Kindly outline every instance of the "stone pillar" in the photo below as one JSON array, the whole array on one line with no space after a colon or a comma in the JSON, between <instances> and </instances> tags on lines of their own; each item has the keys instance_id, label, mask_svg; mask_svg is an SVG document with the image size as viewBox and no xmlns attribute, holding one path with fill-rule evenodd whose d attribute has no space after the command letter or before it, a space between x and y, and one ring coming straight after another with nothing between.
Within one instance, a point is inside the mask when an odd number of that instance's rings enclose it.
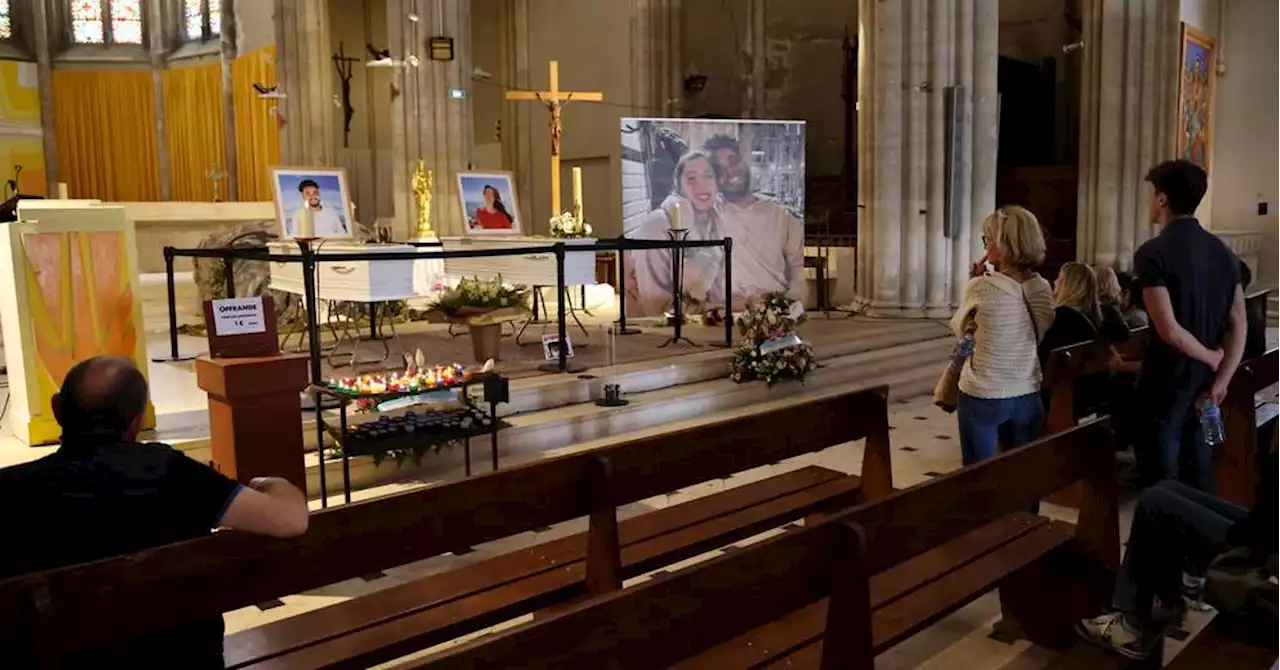
<instances>
[{"instance_id":1,"label":"stone pillar","mask_svg":"<svg viewBox=\"0 0 1280 670\"><path fill-rule=\"evenodd\" d=\"M281 160L286 165L329 167L336 166L335 106L332 101L335 90L329 41L328 0L277 0L277 67L278 89L287 95L278 106L284 117L281 141Z\"/></svg>"},{"instance_id":2,"label":"stone pillar","mask_svg":"<svg viewBox=\"0 0 1280 670\"><path fill-rule=\"evenodd\" d=\"M224 128L224 149L226 164L224 168L227 186L227 201L238 201L238 165L236 135L233 65L237 55L236 48L236 27L235 0L222 0L220 11L220 33L219 37L221 76L222 83L221 106ZM166 182L162 179L162 190Z\"/></svg>"},{"instance_id":3,"label":"stone pillar","mask_svg":"<svg viewBox=\"0 0 1280 670\"><path fill-rule=\"evenodd\" d=\"M46 175L46 198L58 198L59 168L59 160L53 115L52 77L50 35L47 3L42 1L31 3L32 23L39 89L42 133L41 133Z\"/></svg>"},{"instance_id":4,"label":"stone pillar","mask_svg":"<svg viewBox=\"0 0 1280 670\"><path fill-rule=\"evenodd\" d=\"M456 173L470 168L473 133L470 99L450 99L450 88L468 90L471 78L471 3L467 0L438 0L432 3L415 3L411 0L387 0L389 48L393 59L407 59L412 54L418 58L419 66L407 65L394 71L393 80L400 91L391 104L392 142L392 171L396 235L399 240L412 233L417 216L410 185L413 169L419 159L424 160L427 168L434 171L434 188L432 202L432 226L440 236L459 236L465 234L465 225L458 200ZM454 42L454 59L450 61L431 61L427 52L426 39L436 36L451 37ZM417 4L418 21L408 18Z\"/></svg>"},{"instance_id":5,"label":"stone pillar","mask_svg":"<svg viewBox=\"0 0 1280 670\"><path fill-rule=\"evenodd\" d=\"M994 208L997 143L997 62L998 0L953 0L888 2L864 0L861 7L860 120L860 193L866 208L860 217L858 287L855 305L881 316L942 318L949 315L962 296L970 263L980 255L980 223ZM954 206L947 209L947 90L958 86L961 96L955 146Z\"/></svg>"},{"instance_id":6,"label":"stone pillar","mask_svg":"<svg viewBox=\"0 0 1280 670\"><path fill-rule=\"evenodd\" d=\"M1077 239L1077 257L1086 262L1130 269L1135 248L1154 232L1147 218L1143 179L1150 166L1173 156L1177 82L1178 5L1160 0L1137 0L1127 3L1086 0L1084 4L1084 59L1081 95L1081 125Z\"/></svg>"},{"instance_id":7,"label":"stone pillar","mask_svg":"<svg viewBox=\"0 0 1280 670\"><path fill-rule=\"evenodd\" d=\"M680 117L683 98L683 81L680 33L681 0L632 0L632 41L638 75L633 78L632 98L633 114L637 116L657 116ZM663 110L657 115L653 110Z\"/></svg>"}]
</instances>

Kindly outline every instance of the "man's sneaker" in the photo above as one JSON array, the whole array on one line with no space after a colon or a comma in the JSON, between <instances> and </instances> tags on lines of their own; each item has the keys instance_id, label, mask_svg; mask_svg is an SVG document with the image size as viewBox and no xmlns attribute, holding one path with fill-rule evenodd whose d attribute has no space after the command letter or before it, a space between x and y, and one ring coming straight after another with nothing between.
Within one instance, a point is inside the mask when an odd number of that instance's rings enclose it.
<instances>
[{"instance_id":1,"label":"man's sneaker","mask_svg":"<svg viewBox=\"0 0 1280 670\"><path fill-rule=\"evenodd\" d=\"M1134 660L1144 660L1151 656L1155 645L1161 641L1159 636L1144 635L1128 626L1122 613L1116 612L1080 621L1075 628L1078 635L1087 641Z\"/></svg>"},{"instance_id":2,"label":"man's sneaker","mask_svg":"<svg viewBox=\"0 0 1280 670\"><path fill-rule=\"evenodd\" d=\"M1203 577L1196 577L1185 572L1182 573L1181 590L1184 599L1189 610L1200 612L1205 612L1211 609L1205 602L1204 598L1206 590L1206 579Z\"/></svg>"}]
</instances>

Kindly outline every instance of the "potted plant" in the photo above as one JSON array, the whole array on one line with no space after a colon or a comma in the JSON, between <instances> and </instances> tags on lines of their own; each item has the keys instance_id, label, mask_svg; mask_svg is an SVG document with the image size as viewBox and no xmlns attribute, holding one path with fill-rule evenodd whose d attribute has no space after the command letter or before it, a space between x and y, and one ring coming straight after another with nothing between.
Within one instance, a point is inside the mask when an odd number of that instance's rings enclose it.
<instances>
[{"instance_id":1,"label":"potted plant","mask_svg":"<svg viewBox=\"0 0 1280 670\"><path fill-rule=\"evenodd\" d=\"M527 292L523 286L505 285L500 276L496 279L463 278L457 286L442 293L432 307L432 311L442 314L447 321L466 325L471 338L476 362L500 359L500 344L502 323L523 318L527 311L526 304Z\"/></svg>"}]
</instances>

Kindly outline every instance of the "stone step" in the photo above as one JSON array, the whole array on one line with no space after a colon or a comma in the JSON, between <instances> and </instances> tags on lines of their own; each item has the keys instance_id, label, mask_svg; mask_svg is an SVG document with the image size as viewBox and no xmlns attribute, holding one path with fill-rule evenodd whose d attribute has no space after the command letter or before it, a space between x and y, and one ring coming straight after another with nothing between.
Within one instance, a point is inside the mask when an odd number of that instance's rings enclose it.
<instances>
[{"instance_id":1,"label":"stone step","mask_svg":"<svg viewBox=\"0 0 1280 670\"><path fill-rule=\"evenodd\" d=\"M618 408L601 408L589 402L509 417L511 427L499 433L499 453L502 467L582 448L582 443L604 443L638 431L721 412L732 411L797 395L847 385L863 388L888 383L894 399L904 399L931 392L954 344L949 336L828 358L803 384L783 383L771 388L761 383L737 384L723 378L630 394L631 405ZM416 478L430 482L448 479L442 473L459 472L464 456L460 448L427 455L421 466L386 462L375 466L371 457L356 457L349 460L352 489L363 488L398 479ZM471 453L474 472L488 471L490 454L488 439L473 440ZM342 461L326 460L327 489L331 492L342 491ZM319 462L317 454L307 454L308 491L319 492Z\"/></svg>"}]
</instances>

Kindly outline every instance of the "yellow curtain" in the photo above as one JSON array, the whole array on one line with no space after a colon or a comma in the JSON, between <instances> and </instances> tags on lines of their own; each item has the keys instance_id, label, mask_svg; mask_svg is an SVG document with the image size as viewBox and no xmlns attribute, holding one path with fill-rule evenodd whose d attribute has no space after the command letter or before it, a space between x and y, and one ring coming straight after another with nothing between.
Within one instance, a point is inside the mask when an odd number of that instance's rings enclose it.
<instances>
[{"instance_id":1,"label":"yellow curtain","mask_svg":"<svg viewBox=\"0 0 1280 670\"><path fill-rule=\"evenodd\" d=\"M167 70L162 73L163 98L169 161L170 199L176 201L212 201L214 194L209 172L216 165L226 172L227 168L221 101L221 65L216 62ZM219 187L219 197L225 200L228 196L227 184L223 182Z\"/></svg>"},{"instance_id":2,"label":"yellow curtain","mask_svg":"<svg viewBox=\"0 0 1280 670\"><path fill-rule=\"evenodd\" d=\"M151 201L159 199L159 181L152 78L150 71L96 71L54 70L52 81L54 109L54 125L57 138L60 180L67 183L70 196L74 198L94 198L110 201Z\"/></svg>"},{"instance_id":3,"label":"yellow curtain","mask_svg":"<svg viewBox=\"0 0 1280 670\"><path fill-rule=\"evenodd\" d=\"M274 60L275 46L269 46L238 58L233 62L233 76L238 174L238 196L241 201L268 201L274 198L269 170L280 163L280 128L277 117L270 113L278 101L259 98L253 84L257 83L269 88L277 85Z\"/></svg>"}]
</instances>

